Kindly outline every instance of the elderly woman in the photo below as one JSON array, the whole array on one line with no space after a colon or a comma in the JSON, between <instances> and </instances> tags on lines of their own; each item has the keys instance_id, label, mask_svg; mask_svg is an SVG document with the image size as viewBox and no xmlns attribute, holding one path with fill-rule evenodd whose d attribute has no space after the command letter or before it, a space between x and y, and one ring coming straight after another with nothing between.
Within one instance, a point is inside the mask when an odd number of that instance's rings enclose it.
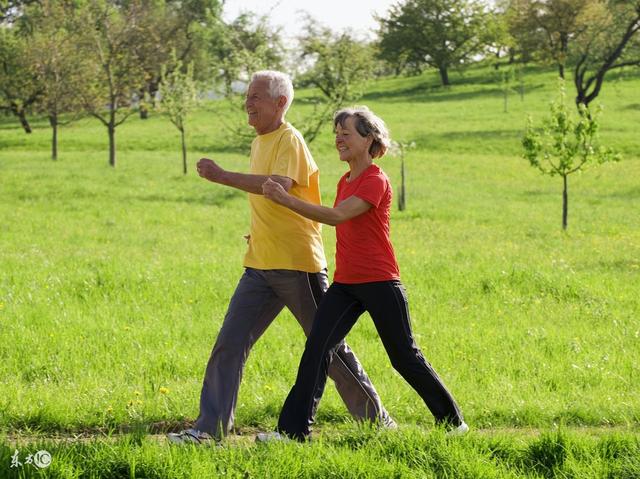
<instances>
[{"instance_id":1,"label":"elderly woman","mask_svg":"<svg viewBox=\"0 0 640 479\"><path fill-rule=\"evenodd\" d=\"M388 176L372 161L384 155L391 141L384 122L365 107L341 110L334 116L335 143L340 159L348 164L349 170L339 181L333 208L308 203L287 193L278 183L269 180L263 184L263 192L266 197L312 220L336 226L336 267L333 282L320 303L300 362L296 381L282 408L276 433L259 434L258 441L282 438L281 434L302 441L309 437L317 403L323 392L333 348L342 341L362 314L367 311L371 317L393 366L416 391L434 416L437 424L442 424L454 435L464 434L469 429L458 406L441 380L422 354L412 336L407 299L390 239L390 210L392 203L392 191Z\"/></svg>"}]
</instances>

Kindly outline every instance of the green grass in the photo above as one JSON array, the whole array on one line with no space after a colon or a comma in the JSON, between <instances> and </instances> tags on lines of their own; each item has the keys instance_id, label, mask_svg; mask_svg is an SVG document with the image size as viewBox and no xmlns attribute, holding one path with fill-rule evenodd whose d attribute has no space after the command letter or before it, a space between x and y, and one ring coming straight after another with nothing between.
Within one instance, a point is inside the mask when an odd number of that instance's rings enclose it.
<instances>
[{"instance_id":1,"label":"green grass","mask_svg":"<svg viewBox=\"0 0 640 479\"><path fill-rule=\"evenodd\" d=\"M52 477L202 477L225 473L235 477L637 477L640 365L640 137L637 133L639 77L626 73L605 85L600 101L604 107L602 141L622 152L625 159L569 178L569 231L561 232L561 180L541 176L520 157L520 140L528 113L541 121L555 92L553 73L537 69L527 71L524 102L514 93L504 114L502 95L487 69L473 69L443 90L434 75L373 81L362 101L386 120L395 138L418 143L407 157L407 211L393 211L392 234L410 304L415 335L423 351L455 395L472 427L485 431L456 442L446 441L433 427L432 418L413 390L393 371L371 322L364 316L348 337L393 417L401 424L400 431L379 436L354 426L333 387L328 387L317 417L322 439L311 445L287 445L259 448L244 443L203 451L172 448L141 433L174 429L195 418L204 366L241 270L249 214L244 194L202 181L190 168L200 155L215 158L226 168L247 171L247 158L230 146L219 107L209 106L194 114L188 128L191 163L188 176L181 175L178 133L166 119L156 115L145 121L133 117L117 129L118 168L107 166L107 134L102 124L86 119L60 130L60 161L49 160L50 133L45 120L33 120L34 134L24 135L13 118L0 119L0 429L6 437L0 452L0 478L8 468L15 444L27 453L33 436L53 453ZM246 367L235 420L240 433L272 428L292 381L305 340L294 319L285 312L254 347ZM322 171L321 184L325 203L332 202L337 180L344 170L335 153L330 127L310 146ZM51 434L95 434L99 437L87 443L51 442ZM304 117L311 91L302 92L289 117L294 123ZM380 160L398 191L399 163L393 157ZM326 255L333 264L335 231L324 227ZM99 434L138 431L108 440ZM547 432L523 435L530 428Z\"/></svg>"},{"instance_id":2,"label":"green grass","mask_svg":"<svg viewBox=\"0 0 640 479\"><path fill-rule=\"evenodd\" d=\"M21 460L43 449L51 453L54 461L46 471L50 477L101 477L110 478L133 477L158 478L222 477L239 478L253 477L338 478L425 478L448 477L476 479L483 478L609 477L618 479L635 478L639 467L640 444L635 436L628 434L612 434L603 439L561 430L526 438L514 438L514 434L472 435L462 441L448 439L439 431L427 434L414 426L400 432L377 434L371 431L343 427L338 436L321 438L310 444L271 444L267 445L231 444L215 447L168 447L155 438L140 434L97 441L78 441L66 444L42 441L23 446L19 451ZM34 465L24 464L10 472L9 477L20 477L15 470L27 477L38 477ZM9 464L16 449L0 446L0 462Z\"/></svg>"}]
</instances>

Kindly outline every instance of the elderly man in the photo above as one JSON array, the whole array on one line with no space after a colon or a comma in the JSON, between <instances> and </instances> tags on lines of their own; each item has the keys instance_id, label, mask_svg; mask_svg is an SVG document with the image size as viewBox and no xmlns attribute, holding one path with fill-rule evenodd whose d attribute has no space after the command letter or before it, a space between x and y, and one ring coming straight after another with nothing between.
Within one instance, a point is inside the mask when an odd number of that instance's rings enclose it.
<instances>
[{"instance_id":1,"label":"elderly man","mask_svg":"<svg viewBox=\"0 0 640 479\"><path fill-rule=\"evenodd\" d=\"M248 192L251 212L251 224L244 264L245 270L235 290L207 365L200 398L200 414L192 428L167 436L172 442L198 444L213 438L218 440L225 436L233 426L234 412L244 364L253 345L285 306L290 310L308 336L318 304L328 285L328 281L320 225L262 197L262 184L269 178L281 184L291 195L320 205L319 172L301 134L284 117L293 99L293 87L288 76L280 72L262 71L254 74L247 91L245 104L249 123L258 133L251 146L249 174L226 171L210 159L202 158L197 165L198 174L209 181ZM356 419L376 422L383 426L392 427L396 425L383 407L376 391L353 352L343 341L336 347L329 373L349 411Z\"/></svg>"}]
</instances>

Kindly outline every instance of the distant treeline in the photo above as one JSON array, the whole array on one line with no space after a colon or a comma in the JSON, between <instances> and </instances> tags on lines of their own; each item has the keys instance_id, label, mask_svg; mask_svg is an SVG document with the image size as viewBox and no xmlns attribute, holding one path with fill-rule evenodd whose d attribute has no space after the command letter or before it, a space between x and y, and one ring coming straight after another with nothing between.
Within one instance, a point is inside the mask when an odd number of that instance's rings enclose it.
<instances>
[{"instance_id":1,"label":"distant treeline","mask_svg":"<svg viewBox=\"0 0 640 479\"><path fill-rule=\"evenodd\" d=\"M394 4L378 21L377 37L366 41L346 32L333 32L308 16L303 34L294 47L285 44L282 33L271 25L268 18L245 13L228 22L222 18L223 1L217 0L0 0L0 109L16 116L26 133L31 131L28 114L46 115L54 131L52 154L55 159L57 125L86 113L104 123L110 139L110 164L115 166L115 130L134 112L145 118L157 102L161 82L178 69L196 82L198 91L217 91L231 97L236 81L246 81L252 71L266 68L285 70L293 75L297 86L317 87L321 96L304 133L311 141L332 111L362 95L362 83L373 76L420 73L429 67L438 70L442 85L449 85L449 70L481 60L494 62L496 68L530 62L554 64L562 78L571 69L576 92L575 103L587 106L599 94L608 70L640 64L640 0L498 0L494 2L475 0L405 0Z\"/></svg>"}]
</instances>

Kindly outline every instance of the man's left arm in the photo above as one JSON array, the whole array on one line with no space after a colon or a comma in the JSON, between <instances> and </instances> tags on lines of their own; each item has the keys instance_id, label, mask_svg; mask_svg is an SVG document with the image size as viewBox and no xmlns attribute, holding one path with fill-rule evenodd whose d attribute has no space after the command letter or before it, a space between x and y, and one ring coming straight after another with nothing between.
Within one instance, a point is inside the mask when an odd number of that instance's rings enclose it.
<instances>
[{"instance_id":1,"label":"man's left arm","mask_svg":"<svg viewBox=\"0 0 640 479\"><path fill-rule=\"evenodd\" d=\"M225 170L212 160L205 158L201 158L197 164L197 169L199 176L212 182L238 189L249 193L263 195L262 184L270 179L278 183L288 192L293 185L293 180L285 176L275 175L261 175L233 172Z\"/></svg>"}]
</instances>

